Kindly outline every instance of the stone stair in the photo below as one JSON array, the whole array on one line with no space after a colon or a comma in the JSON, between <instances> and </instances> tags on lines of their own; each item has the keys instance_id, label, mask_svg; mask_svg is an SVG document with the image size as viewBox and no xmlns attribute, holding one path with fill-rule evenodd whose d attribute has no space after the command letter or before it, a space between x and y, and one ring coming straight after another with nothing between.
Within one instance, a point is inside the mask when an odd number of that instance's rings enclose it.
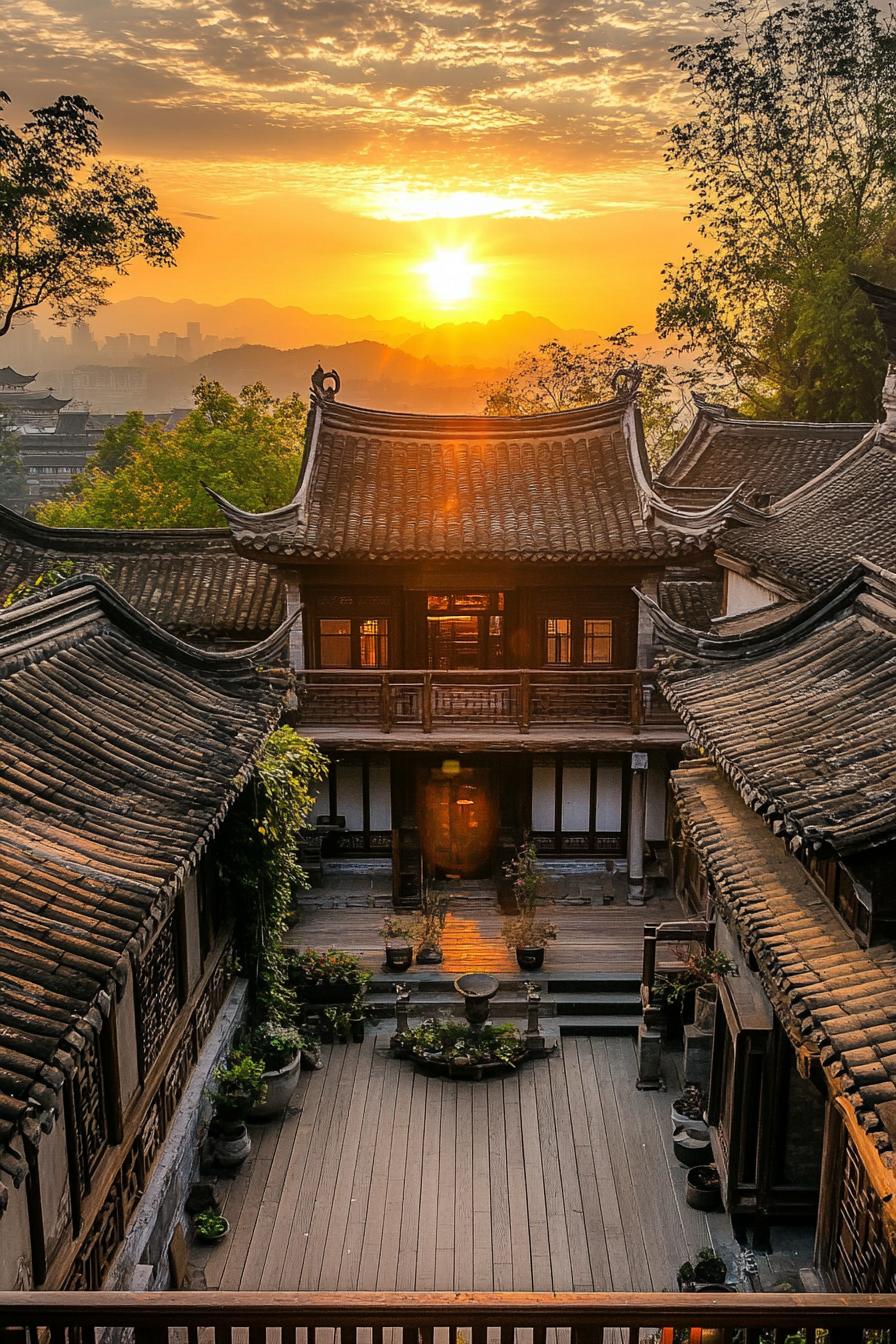
<instances>
[{"instance_id":1,"label":"stone stair","mask_svg":"<svg viewBox=\"0 0 896 1344\"><path fill-rule=\"evenodd\" d=\"M640 975L633 973L543 973L528 977L540 986L542 992L541 1017L545 1030L553 1035L620 1035L636 1033L640 1020ZM410 1018L412 1022L431 1016L448 1015L461 1016L463 1012L462 998L453 988L453 975L434 970L424 973L417 971L404 975L376 974L370 982L367 1003L373 1019L384 1023L394 1019L394 983L404 983L412 992ZM524 1023L527 1016L526 977L498 974L500 988L492 1003L492 1021Z\"/></svg>"}]
</instances>

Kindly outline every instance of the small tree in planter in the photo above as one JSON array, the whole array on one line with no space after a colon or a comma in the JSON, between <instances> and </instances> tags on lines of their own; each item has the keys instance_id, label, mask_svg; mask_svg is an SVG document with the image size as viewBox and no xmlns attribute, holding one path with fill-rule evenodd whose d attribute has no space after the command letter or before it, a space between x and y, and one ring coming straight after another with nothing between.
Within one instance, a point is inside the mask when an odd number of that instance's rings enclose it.
<instances>
[{"instance_id":1,"label":"small tree in planter","mask_svg":"<svg viewBox=\"0 0 896 1344\"><path fill-rule=\"evenodd\" d=\"M735 963L725 954L717 950L703 949L700 953L689 956L681 971L673 976L662 976L657 978L651 990L651 1003L683 1017L689 996L693 995L695 1000L695 1024L702 1030L710 1030L713 1022L719 982L722 978L735 972Z\"/></svg>"},{"instance_id":2,"label":"small tree in planter","mask_svg":"<svg viewBox=\"0 0 896 1344\"><path fill-rule=\"evenodd\" d=\"M237 1166L246 1158L251 1150L251 1143L245 1123L254 1105L263 1100L267 1089L264 1080L264 1061L253 1058L247 1051L235 1050L229 1056L226 1063L215 1068L212 1075L214 1085L209 1093L214 1109L213 1128L216 1158L222 1166Z\"/></svg>"},{"instance_id":3,"label":"small tree in planter","mask_svg":"<svg viewBox=\"0 0 896 1344\"><path fill-rule=\"evenodd\" d=\"M515 951L518 964L522 970L539 970L543 964L546 945L557 938L557 927L553 923L536 919L533 911L529 910L504 920L502 926L502 936L509 949Z\"/></svg>"},{"instance_id":4,"label":"small tree in planter","mask_svg":"<svg viewBox=\"0 0 896 1344\"><path fill-rule=\"evenodd\" d=\"M694 1262L686 1261L680 1266L677 1277L679 1289L683 1292L723 1290L726 1284L728 1269L725 1261L715 1254L712 1248L704 1247L698 1252Z\"/></svg>"},{"instance_id":5,"label":"small tree in planter","mask_svg":"<svg viewBox=\"0 0 896 1344\"><path fill-rule=\"evenodd\" d=\"M396 971L406 971L410 966L414 956L413 942L415 930L414 923L390 914L385 918L380 930L380 935L385 941L385 962L388 969Z\"/></svg>"},{"instance_id":6,"label":"small tree in planter","mask_svg":"<svg viewBox=\"0 0 896 1344\"><path fill-rule=\"evenodd\" d=\"M371 974L363 968L358 957L332 948L325 951L307 948L301 952L294 952L288 959L288 976L297 998L306 1004L348 1004L365 991Z\"/></svg>"},{"instance_id":7,"label":"small tree in planter","mask_svg":"<svg viewBox=\"0 0 896 1344\"><path fill-rule=\"evenodd\" d=\"M448 898L446 894L437 891L432 884L426 883L421 898L421 913L414 930L417 947L416 959L419 964L438 964L443 960L442 941L448 910Z\"/></svg>"},{"instance_id":8,"label":"small tree in planter","mask_svg":"<svg viewBox=\"0 0 896 1344\"><path fill-rule=\"evenodd\" d=\"M557 927L549 922L537 920L535 916L538 896L543 880L538 864L537 850L531 840L527 838L504 869L518 913L504 920L502 930L505 943L515 951L520 969L539 970L543 963L546 944L557 937Z\"/></svg>"}]
</instances>

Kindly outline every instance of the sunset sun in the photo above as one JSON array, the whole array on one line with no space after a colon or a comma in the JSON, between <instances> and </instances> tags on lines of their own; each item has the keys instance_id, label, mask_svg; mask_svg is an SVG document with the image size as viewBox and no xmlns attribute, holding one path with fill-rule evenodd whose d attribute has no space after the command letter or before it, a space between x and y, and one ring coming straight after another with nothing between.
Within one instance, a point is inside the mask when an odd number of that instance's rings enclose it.
<instances>
[{"instance_id":1,"label":"sunset sun","mask_svg":"<svg viewBox=\"0 0 896 1344\"><path fill-rule=\"evenodd\" d=\"M464 302L473 297L477 280L482 269L481 265L470 260L466 248L440 248L427 260L420 265L419 271L425 280L431 297L441 306L450 307Z\"/></svg>"}]
</instances>

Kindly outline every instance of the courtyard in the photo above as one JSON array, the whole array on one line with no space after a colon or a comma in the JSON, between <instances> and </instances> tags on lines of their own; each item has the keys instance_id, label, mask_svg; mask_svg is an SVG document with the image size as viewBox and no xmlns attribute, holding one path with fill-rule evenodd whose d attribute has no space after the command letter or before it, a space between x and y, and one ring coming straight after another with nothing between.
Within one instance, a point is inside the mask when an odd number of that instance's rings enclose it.
<instances>
[{"instance_id":1,"label":"courtyard","mask_svg":"<svg viewBox=\"0 0 896 1344\"><path fill-rule=\"evenodd\" d=\"M680 1082L677 1056L669 1055L666 1092L638 1092L635 1087L635 1051L632 1037L570 1037L551 1059L531 1062L512 1074L475 1084L428 1076L388 1054L388 1031L368 1032L363 1044L323 1047L323 1068L303 1074L291 1108L282 1120L252 1127L253 1154L222 1191L231 1234L221 1245L195 1249L194 1259L210 1290L283 1290L674 1291L677 1267L704 1246L715 1245L734 1271L736 1251L725 1214L706 1215L689 1208L684 1199L684 1172L672 1154L669 1102ZM809 1261L806 1236L787 1237L787 1250L759 1262L763 1288L771 1287Z\"/></svg>"}]
</instances>

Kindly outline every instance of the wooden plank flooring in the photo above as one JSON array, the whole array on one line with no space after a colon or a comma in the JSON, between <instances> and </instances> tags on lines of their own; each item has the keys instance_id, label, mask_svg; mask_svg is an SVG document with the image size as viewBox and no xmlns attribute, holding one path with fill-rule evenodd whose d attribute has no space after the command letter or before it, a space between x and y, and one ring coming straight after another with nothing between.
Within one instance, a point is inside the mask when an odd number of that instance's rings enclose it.
<instances>
[{"instance_id":1,"label":"wooden plank flooring","mask_svg":"<svg viewBox=\"0 0 896 1344\"><path fill-rule=\"evenodd\" d=\"M655 897L642 907L631 907L617 902L608 906L547 905L540 913L558 925L558 939L547 948L545 970L559 972L589 971L622 972L641 971L644 924L683 919L682 907L674 896ZM448 914L443 941L444 962L436 969L455 975L471 970L519 974L515 957L501 942L501 914L490 900L454 902ZM369 970L380 970L384 947L378 935L385 911L377 908L303 909L286 937L289 946L337 947L360 955ZM675 960L674 947L664 943L660 951L671 965ZM402 976L413 981L414 970Z\"/></svg>"},{"instance_id":2,"label":"wooden plank flooring","mask_svg":"<svg viewBox=\"0 0 896 1344\"><path fill-rule=\"evenodd\" d=\"M293 1107L282 1121L252 1128L253 1154L227 1186L225 1210L232 1234L216 1248L195 1247L194 1259L204 1268L208 1287L247 1290L673 1290L677 1265L725 1232L724 1215L699 1215L684 1203L684 1173L672 1156L668 1102L679 1079L670 1075L667 1093L639 1093L635 1088L635 1047L628 1038L574 1037L562 1041L562 1055L525 1065L518 1073L474 1085L428 1077L387 1055L385 1036L369 1034L362 1045L325 1047L325 1068L302 1076Z\"/></svg>"}]
</instances>

